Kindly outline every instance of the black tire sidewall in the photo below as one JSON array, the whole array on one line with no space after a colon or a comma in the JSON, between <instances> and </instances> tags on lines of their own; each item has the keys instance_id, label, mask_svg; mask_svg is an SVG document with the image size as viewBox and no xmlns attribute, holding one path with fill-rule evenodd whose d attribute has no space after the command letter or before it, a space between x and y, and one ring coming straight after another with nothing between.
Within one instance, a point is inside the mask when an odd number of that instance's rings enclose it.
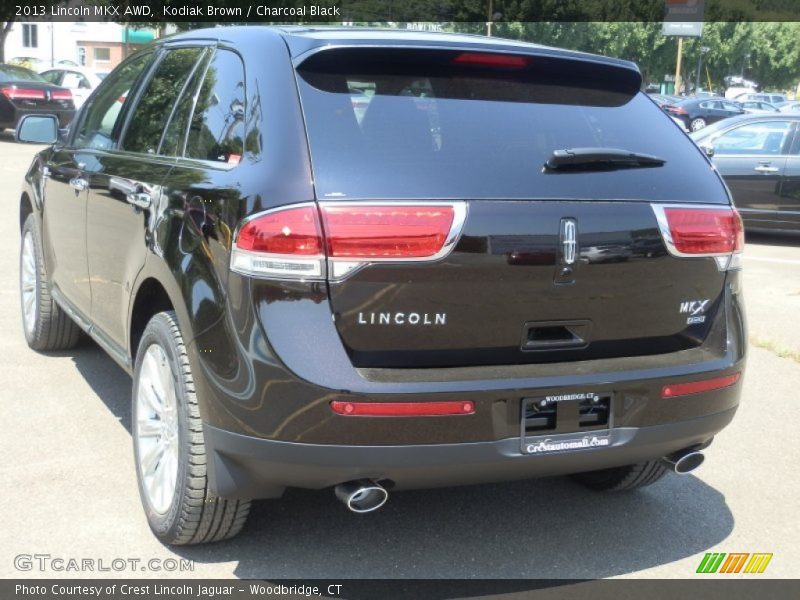
<instances>
[{"instance_id":1,"label":"black tire sidewall","mask_svg":"<svg viewBox=\"0 0 800 600\"><path fill-rule=\"evenodd\" d=\"M165 314L161 313L155 316L147 326L139 344L134 371L132 403L131 431L133 442L135 467L141 500L151 529L159 539L168 540L173 539L180 525L180 518L188 491L189 430L188 417L188 409L186 405L187 388L185 379L182 375L178 353L178 343L172 331L170 321ZM166 513L160 514L152 508L145 490L139 464L139 452L136 433L137 416L137 397L141 367L146 351L154 342L164 350L172 374L176 392L178 427L178 470L175 490L170 507Z\"/></svg>"}]
</instances>

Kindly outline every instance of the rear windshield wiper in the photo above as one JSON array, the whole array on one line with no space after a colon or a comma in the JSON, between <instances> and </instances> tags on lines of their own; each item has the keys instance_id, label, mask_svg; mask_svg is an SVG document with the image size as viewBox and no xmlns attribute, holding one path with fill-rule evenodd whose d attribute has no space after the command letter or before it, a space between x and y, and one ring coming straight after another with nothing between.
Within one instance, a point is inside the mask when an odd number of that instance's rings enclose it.
<instances>
[{"instance_id":1,"label":"rear windshield wiper","mask_svg":"<svg viewBox=\"0 0 800 600\"><path fill-rule=\"evenodd\" d=\"M609 170L623 168L654 167L662 166L666 161L656 156L628 151L623 149L605 148L581 147L555 150L545 164L545 169L550 170Z\"/></svg>"}]
</instances>

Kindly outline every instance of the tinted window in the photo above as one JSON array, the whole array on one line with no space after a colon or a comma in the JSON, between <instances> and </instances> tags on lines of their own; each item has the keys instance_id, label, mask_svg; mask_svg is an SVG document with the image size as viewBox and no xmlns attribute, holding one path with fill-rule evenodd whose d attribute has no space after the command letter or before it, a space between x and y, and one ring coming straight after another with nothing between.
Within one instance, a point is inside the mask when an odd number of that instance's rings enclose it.
<instances>
[{"instance_id":1,"label":"tinted window","mask_svg":"<svg viewBox=\"0 0 800 600\"><path fill-rule=\"evenodd\" d=\"M185 153L185 157L236 164L242 156L244 148L244 124L245 106L244 67L238 55L231 51L219 50L212 59L198 94L195 109L191 119Z\"/></svg>"},{"instance_id":2,"label":"tinted window","mask_svg":"<svg viewBox=\"0 0 800 600\"><path fill-rule=\"evenodd\" d=\"M199 85L203 78L207 63L207 56L202 58L195 67L193 72L177 102L161 143L159 154L171 156L183 156L188 127L192 113L197 97Z\"/></svg>"},{"instance_id":3,"label":"tinted window","mask_svg":"<svg viewBox=\"0 0 800 600\"><path fill-rule=\"evenodd\" d=\"M168 51L158 65L154 74L140 95L122 143L122 148L127 151L152 154L156 154L173 107L184 88L202 52L200 48L182 48Z\"/></svg>"},{"instance_id":4,"label":"tinted window","mask_svg":"<svg viewBox=\"0 0 800 600\"><path fill-rule=\"evenodd\" d=\"M704 101L706 102L701 102L699 105L700 108L709 109L714 108L716 103L711 101Z\"/></svg>"},{"instance_id":5,"label":"tinted window","mask_svg":"<svg viewBox=\"0 0 800 600\"><path fill-rule=\"evenodd\" d=\"M349 50L348 58L337 58L343 50L326 50L314 56L331 55L325 62L302 63L298 79L310 144L315 185L320 198L482 198L515 199L588 198L599 199L657 199L691 201L724 201L725 193L716 177L711 176L699 150L647 96L619 83L613 72L594 77L580 72L583 65L549 65L535 57L527 73L450 66L453 58L438 59L439 51L429 51L417 60L418 51L394 50L397 55L408 52L416 58L403 61L364 50ZM662 157L667 163L659 168L573 173L544 172L542 166L554 151L577 147L620 148Z\"/></svg>"},{"instance_id":6,"label":"tinted window","mask_svg":"<svg viewBox=\"0 0 800 600\"><path fill-rule=\"evenodd\" d=\"M58 70L46 71L48 72L41 73L42 78L48 82L59 86L63 71Z\"/></svg>"},{"instance_id":7,"label":"tinted window","mask_svg":"<svg viewBox=\"0 0 800 600\"><path fill-rule=\"evenodd\" d=\"M791 123L782 121L770 121L766 122L748 124L731 130L721 135L712 142L717 155L778 155L782 153L785 144L791 132Z\"/></svg>"},{"instance_id":8,"label":"tinted window","mask_svg":"<svg viewBox=\"0 0 800 600\"><path fill-rule=\"evenodd\" d=\"M116 70L107 78L92 97L89 104L85 110L83 119L75 139L75 146L81 148L88 148L107 149L112 146L118 133L117 123L123 107L128 102L131 89L150 61L152 54L148 53L137 57L125 63Z\"/></svg>"},{"instance_id":9,"label":"tinted window","mask_svg":"<svg viewBox=\"0 0 800 600\"><path fill-rule=\"evenodd\" d=\"M800 131L796 131L794 139L790 150L790 154L795 155L800 154Z\"/></svg>"},{"instance_id":10,"label":"tinted window","mask_svg":"<svg viewBox=\"0 0 800 600\"><path fill-rule=\"evenodd\" d=\"M0 82L21 81L26 81L45 82L46 80L36 73L26 68L9 65L0 65Z\"/></svg>"}]
</instances>

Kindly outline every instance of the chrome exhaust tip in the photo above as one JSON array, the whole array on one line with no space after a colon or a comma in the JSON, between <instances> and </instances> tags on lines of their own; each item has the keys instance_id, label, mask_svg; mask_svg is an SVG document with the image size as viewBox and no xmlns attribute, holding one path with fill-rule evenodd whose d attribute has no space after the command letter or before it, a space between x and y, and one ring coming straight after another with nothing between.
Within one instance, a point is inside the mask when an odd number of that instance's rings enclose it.
<instances>
[{"instance_id":1,"label":"chrome exhaust tip","mask_svg":"<svg viewBox=\"0 0 800 600\"><path fill-rule=\"evenodd\" d=\"M349 510L355 513L368 513L376 510L383 506L388 500L388 491L382 486L375 481L367 480L357 480L337 485L334 490L337 498L346 505Z\"/></svg>"},{"instance_id":2,"label":"chrome exhaust tip","mask_svg":"<svg viewBox=\"0 0 800 600\"><path fill-rule=\"evenodd\" d=\"M693 450L681 451L662 458L662 462L675 473L681 475L690 473L700 466L706 458L702 452Z\"/></svg>"}]
</instances>

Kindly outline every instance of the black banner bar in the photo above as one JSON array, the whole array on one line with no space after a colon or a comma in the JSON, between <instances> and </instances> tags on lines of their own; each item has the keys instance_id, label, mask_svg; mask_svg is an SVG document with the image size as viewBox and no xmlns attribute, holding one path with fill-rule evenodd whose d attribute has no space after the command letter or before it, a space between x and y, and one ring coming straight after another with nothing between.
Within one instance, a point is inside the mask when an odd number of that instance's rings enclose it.
<instances>
[{"instance_id":1,"label":"black banner bar","mask_svg":"<svg viewBox=\"0 0 800 600\"><path fill-rule=\"evenodd\" d=\"M361 24L395 22L553 22L625 21L632 22L660 22L666 20L676 20L675 16L685 12L687 21L696 20L692 16L699 0L494 0L411 0L18 0L3 0L0 5L3 18L19 21L110 21L149 24L169 22L180 23L350 23ZM800 21L800 3L796 0L704 0L704 21Z\"/></svg>"},{"instance_id":2,"label":"black banner bar","mask_svg":"<svg viewBox=\"0 0 800 600\"><path fill-rule=\"evenodd\" d=\"M0 597L4 600L87 600L150 600L162 598L166 600L247 600L271 598L291 599L318 598L338 600L431 600L488 599L519 600L523 599L550 600L565 598L572 600L618 600L622 599L673 600L680 598L701 598L705 600L734 600L743 599L774 600L800 597L800 580L728 579L712 576L689 580L447 580L280 580L276 581L215 579L207 580L0 580Z\"/></svg>"}]
</instances>

